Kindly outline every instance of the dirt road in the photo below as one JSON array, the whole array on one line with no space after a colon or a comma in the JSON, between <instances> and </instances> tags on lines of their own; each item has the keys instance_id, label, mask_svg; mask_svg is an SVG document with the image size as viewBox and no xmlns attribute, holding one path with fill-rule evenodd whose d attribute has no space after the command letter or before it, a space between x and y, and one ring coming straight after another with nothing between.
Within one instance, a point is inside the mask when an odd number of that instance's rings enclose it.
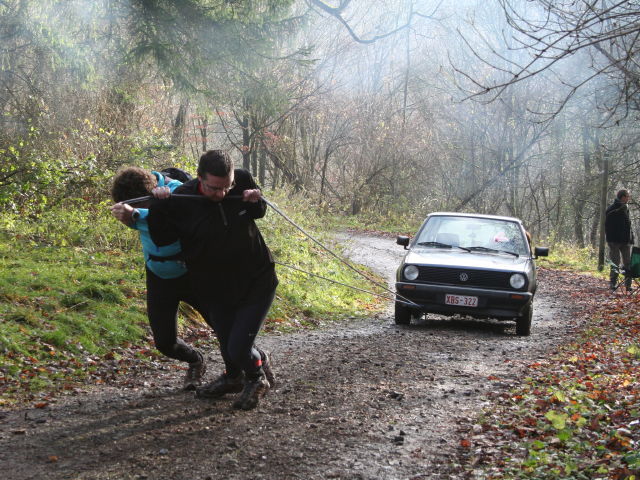
<instances>
[{"instance_id":1,"label":"dirt road","mask_svg":"<svg viewBox=\"0 0 640 480\"><path fill-rule=\"evenodd\" d=\"M517 337L512 323L466 321L459 319L428 319L404 328L393 325L391 310L377 318L326 325L315 331L289 335L266 335L259 344L272 351L279 382L255 411L241 412L231 410L231 399L204 401L178 389L182 372L171 369L142 373L124 385L89 387L81 395L64 398L45 408L0 413L0 479L154 479L190 480L201 479L396 479L459 478L448 474L451 454L460 441L455 432L456 419L474 414L487 404L485 393L505 389L520 376L524 366L544 357L577 328L578 321L570 309L570 297L562 294L571 287L559 273L541 270L531 337ZM374 268L391 279L403 251L392 239L358 235L343 238L353 259ZM217 353L210 354L209 378L222 369Z\"/></svg>"}]
</instances>

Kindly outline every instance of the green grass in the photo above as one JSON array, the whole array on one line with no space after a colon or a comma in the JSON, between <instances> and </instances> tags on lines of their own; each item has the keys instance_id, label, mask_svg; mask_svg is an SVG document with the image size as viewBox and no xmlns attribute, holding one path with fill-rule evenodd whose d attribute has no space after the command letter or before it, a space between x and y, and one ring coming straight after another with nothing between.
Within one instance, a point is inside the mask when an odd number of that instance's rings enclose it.
<instances>
[{"instance_id":1,"label":"green grass","mask_svg":"<svg viewBox=\"0 0 640 480\"><path fill-rule=\"evenodd\" d=\"M537 262L540 266L557 269L590 274L603 278L608 275L608 265L600 273L597 268L598 264L598 258L597 250L591 247L578 248L574 245L566 243L556 243L552 246L550 245L550 253L548 257L540 257ZM547 246L545 242L541 241L536 244Z\"/></svg>"},{"instance_id":2,"label":"green grass","mask_svg":"<svg viewBox=\"0 0 640 480\"><path fill-rule=\"evenodd\" d=\"M5 232L0 234L0 299L0 365L0 387L4 386L6 392L37 391L50 384L58 375L50 375L49 365L87 354L106 355L114 346L129 342L142 342L145 336L146 321L143 284L133 255L110 255L99 252L89 253L78 248L35 244L31 241L17 240Z\"/></svg>"},{"instance_id":3,"label":"green grass","mask_svg":"<svg viewBox=\"0 0 640 480\"><path fill-rule=\"evenodd\" d=\"M93 376L96 368L85 361L87 357L101 359L129 353L135 357L154 358L160 355L152 349L145 311L145 291L144 270L137 233L123 226L110 216L107 202L94 206L77 200L50 210L44 216L33 220L5 214L0 217L0 367L0 405L27 393L33 394L71 384ZM265 331L286 331L312 327L320 321L333 321L347 317L362 316L380 309L382 302L375 297L278 266L279 285L276 299L265 325ZM274 211L269 211L267 216L257 222L277 261L298 267L343 283L371 290L372 286L310 241ZM327 226L310 213L314 209L302 199L289 201L287 197L274 195L272 199L292 218L318 238L328 242L331 235L317 226ZM186 311L181 316L181 329L206 328Z\"/></svg>"}]
</instances>

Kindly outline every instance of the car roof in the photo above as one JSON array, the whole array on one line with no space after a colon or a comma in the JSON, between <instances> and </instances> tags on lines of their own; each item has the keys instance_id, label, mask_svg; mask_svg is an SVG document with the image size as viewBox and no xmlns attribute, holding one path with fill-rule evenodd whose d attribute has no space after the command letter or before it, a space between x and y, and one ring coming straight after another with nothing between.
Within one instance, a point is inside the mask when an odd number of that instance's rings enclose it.
<instances>
[{"instance_id":1,"label":"car roof","mask_svg":"<svg viewBox=\"0 0 640 480\"><path fill-rule=\"evenodd\" d=\"M521 220L515 217L503 216L484 214L467 213L453 212L434 212L429 214L428 214L427 218L434 216L450 216L455 217L478 218L485 219L502 220L516 222L522 224Z\"/></svg>"}]
</instances>

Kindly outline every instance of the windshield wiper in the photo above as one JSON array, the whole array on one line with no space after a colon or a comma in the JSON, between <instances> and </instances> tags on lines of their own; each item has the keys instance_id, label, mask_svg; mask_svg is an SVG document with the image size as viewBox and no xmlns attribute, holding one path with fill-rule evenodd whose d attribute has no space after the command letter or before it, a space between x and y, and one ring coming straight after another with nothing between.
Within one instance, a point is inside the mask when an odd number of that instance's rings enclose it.
<instances>
[{"instance_id":1,"label":"windshield wiper","mask_svg":"<svg viewBox=\"0 0 640 480\"><path fill-rule=\"evenodd\" d=\"M416 244L419 246L429 246L439 248L453 248L453 247L461 249L466 251L470 251L468 248L459 246L454 246L447 244L439 242L433 241L428 241L426 242L420 242Z\"/></svg>"},{"instance_id":2,"label":"windshield wiper","mask_svg":"<svg viewBox=\"0 0 640 480\"><path fill-rule=\"evenodd\" d=\"M502 253L509 254L514 256L519 257L519 254L510 251L494 249L481 246L474 246L472 247L468 247L469 252L470 251L480 251L490 253Z\"/></svg>"},{"instance_id":3,"label":"windshield wiper","mask_svg":"<svg viewBox=\"0 0 640 480\"><path fill-rule=\"evenodd\" d=\"M423 246L430 246L440 248L452 248L452 245L434 241L427 241L425 242L420 242L416 245Z\"/></svg>"}]
</instances>

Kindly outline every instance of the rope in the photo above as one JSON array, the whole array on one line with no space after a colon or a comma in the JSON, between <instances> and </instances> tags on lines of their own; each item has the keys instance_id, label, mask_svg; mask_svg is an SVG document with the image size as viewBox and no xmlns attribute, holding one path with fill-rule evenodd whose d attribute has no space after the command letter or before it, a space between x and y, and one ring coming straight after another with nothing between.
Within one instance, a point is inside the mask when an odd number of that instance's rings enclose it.
<instances>
[{"instance_id":1,"label":"rope","mask_svg":"<svg viewBox=\"0 0 640 480\"><path fill-rule=\"evenodd\" d=\"M394 300L405 305L418 306L414 303L409 301L405 301L400 297L396 298L370 291L334 280L317 274L312 273L291 265L286 264L276 261L274 261L275 264L295 270L304 274L322 279L332 283L336 284L352 289L356 290L388 300L394 301Z\"/></svg>"},{"instance_id":2,"label":"rope","mask_svg":"<svg viewBox=\"0 0 640 480\"><path fill-rule=\"evenodd\" d=\"M398 298L402 300L402 303L414 306L414 307L421 308L421 307L410 300L405 298L376 281L372 279L367 275L350 264L328 248L312 236L299 226L275 205L263 196L262 199L274 210L292 225L307 237L342 263L355 272L360 275L373 284L386 291L392 294L394 299ZM360 290L356 287L345 285L343 285L353 289ZM309 274L311 272L303 272Z\"/></svg>"},{"instance_id":3,"label":"rope","mask_svg":"<svg viewBox=\"0 0 640 480\"><path fill-rule=\"evenodd\" d=\"M147 196L139 197L119 202L125 204L133 204L140 203L154 199L155 197L151 195ZM202 199L207 198L201 195L181 194L171 194L171 197L183 198ZM240 200L244 199L242 195L228 195L224 197L227 199Z\"/></svg>"},{"instance_id":4,"label":"rope","mask_svg":"<svg viewBox=\"0 0 640 480\"><path fill-rule=\"evenodd\" d=\"M369 294L383 298L389 300L393 300L394 298L381 294L370 291L343 283L323 276L309 272L294 266L286 264L276 261L274 261L275 264L292 269L305 274L311 276L325 280L330 282L336 284L356 290Z\"/></svg>"}]
</instances>

